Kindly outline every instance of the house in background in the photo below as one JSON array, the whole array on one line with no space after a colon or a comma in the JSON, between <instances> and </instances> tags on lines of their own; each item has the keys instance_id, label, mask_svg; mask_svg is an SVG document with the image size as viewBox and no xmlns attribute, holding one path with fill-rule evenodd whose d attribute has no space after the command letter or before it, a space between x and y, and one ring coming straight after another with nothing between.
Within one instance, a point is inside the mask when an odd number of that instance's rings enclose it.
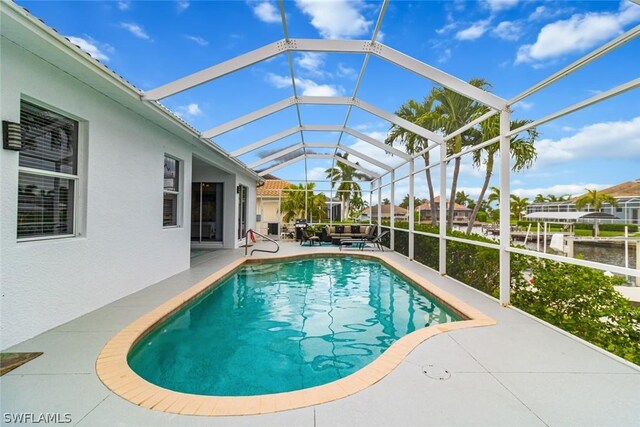
<instances>
[{"instance_id":1,"label":"house in background","mask_svg":"<svg viewBox=\"0 0 640 427\"><path fill-rule=\"evenodd\" d=\"M364 210L360 218L360 221L367 222L371 219L371 220L376 221L378 216L378 205L374 205L373 207L369 207ZM407 209L396 205L394 208L394 221L408 221L409 218ZM389 221L391 217L391 204L381 204L381 221Z\"/></svg>"},{"instance_id":2,"label":"house in background","mask_svg":"<svg viewBox=\"0 0 640 427\"><path fill-rule=\"evenodd\" d=\"M263 179L235 160L157 102L142 101L142 92L23 9L11 3L2 3L0 50L0 104L3 146L0 150L0 228L2 348L6 348L189 268L192 247L237 248L247 229L255 226L256 183Z\"/></svg>"},{"instance_id":3,"label":"house in background","mask_svg":"<svg viewBox=\"0 0 640 427\"><path fill-rule=\"evenodd\" d=\"M614 207L604 202L600 212L608 213L616 216L619 220L600 220L601 223L612 222L617 222L629 224L640 224L640 177L638 179L615 185L598 191L600 193L604 193L614 197L618 206ZM538 212L576 212L575 201L583 195L574 197L570 200L561 202L554 202L532 203L527 206L527 214ZM594 211L589 205L582 210L587 211Z\"/></svg>"},{"instance_id":4,"label":"house in background","mask_svg":"<svg viewBox=\"0 0 640 427\"><path fill-rule=\"evenodd\" d=\"M473 210L454 202L454 218L453 220L454 224L468 224ZM416 207L416 212L419 212L420 222L431 222L431 206L429 201ZM440 218L440 196L435 197L436 219L438 222ZM449 201L447 200L446 208L449 209Z\"/></svg>"},{"instance_id":5,"label":"house in background","mask_svg":"<svg viewBox=\"0 0 640 427\"><path fill-rule=\"evenodd\" d=\"M282 190L291 185L289 182L280 179L272 175L264 175L265 182L257 187L256 192L256 230L261 233L275 235L279 234L279 227L282 221L282 215L280 211L280 205L283 194Z\"/></svg>"}]
</instances>

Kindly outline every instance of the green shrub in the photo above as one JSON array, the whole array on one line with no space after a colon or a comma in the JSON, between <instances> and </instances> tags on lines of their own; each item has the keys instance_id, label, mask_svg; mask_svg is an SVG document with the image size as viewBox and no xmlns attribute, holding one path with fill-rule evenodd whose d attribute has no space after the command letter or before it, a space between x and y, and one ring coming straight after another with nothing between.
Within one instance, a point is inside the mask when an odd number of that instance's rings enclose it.
<instances>
[{"instance_id":1,"label":"green shrub","mask_svg":"<svg viewBox=\"0 0 640 427\"><path fill-rule=\"evenodd\" d=\"M479 211L477 214L476 219L477 221L482 222L487 222L488 218L488 214L487 213L483 211Z\"/></svg>"},{"instance_id":2,"label":"green shrub","mask_svg":"<svg viewBox=\"0 0 640 427\"><path fill-rule=\"evenodd\" d=\"M625 284L623 278L605 276L603 272L595 269L511 253L511 296L512 304L562 329L635 363L640 365L640 308L632 307L627 299L615 290L613 286ZM447 241L447 275L495 297L499 297L499 250L456 241ZM417 261L437 270L439 265L439 238L414 234L414 256ZM496 244L493 240L481 235L448 230L447 235L469 240ZM406 255L408 251L408 232L396 231L395 236L395 250ZM424 224L415 224L416 231L438 234L440 227ZM399 222L397 228L408 228L408 224ZM529 276L534 278L533 284L528 281ZM383 243L388 246L389 238ZM579 224L584 227L593 224Z\"/></svg>"},{"instance_id":3,"label":"green shrub","mask_svg":"<svg viewBox=\"0 0 640 427\"><path fill-rule=\"evenodd\" d=\"M607 277L602 271L575 265L527 257L524 266L532 277L532 281L528 281L522 273L512 276L512 304L564 330L637 364L640 364L640 309L631 306L628 300L615 290L614 286L625 284L622 277Z\"/></svg>"},{"instance_id":4,"label":"green shrub","mask_svg":"<svg viewBox=\"0 0 640 427\"><path fill-rule=\"evenodd\" d=\"M577 223L574 225L574 229L577 230L593 230L593 224L587 223Z\"/></svg>"},{"instance_id":5,"label":"green shrub","mask_svg":"<svg viewBox=\"0 0 640 427\"><path fill-rule=\"evenodd\" d=\"M628 228L629 233L633 233L638 232L638 225L628 224L599 224L599 229L602 231L613 231L624 232L624 229L626 225Z\"/></svg>"}]
</instances>

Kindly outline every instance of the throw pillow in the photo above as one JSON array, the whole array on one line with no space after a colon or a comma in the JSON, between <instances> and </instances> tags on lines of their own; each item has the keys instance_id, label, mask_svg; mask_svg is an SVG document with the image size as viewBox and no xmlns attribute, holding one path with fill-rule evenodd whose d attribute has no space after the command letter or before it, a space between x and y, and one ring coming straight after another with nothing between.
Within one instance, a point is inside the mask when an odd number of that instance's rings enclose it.
<instances>
[{"instance_id":1,"label":"throw pillow","mask_svg":"<svg viewBox=\"0 0 640 427\"><path fill-rule=\"evenodd\" d=\"M336 226L335 229L336 229L336 233L339 234L343 234L344 232L344 226Z\"/></svg>"},{"instance_id":2,"label":"throw pillow","mask_svg":"<svg viewBox=\"0 0 640 427\"><path fill-rule=\"evenodd\" d=\"M352 225L351 228L351 233L354 234L359 234L361 233L360 229L362 228L358 225Z\"/></svg>"}]
</instances>

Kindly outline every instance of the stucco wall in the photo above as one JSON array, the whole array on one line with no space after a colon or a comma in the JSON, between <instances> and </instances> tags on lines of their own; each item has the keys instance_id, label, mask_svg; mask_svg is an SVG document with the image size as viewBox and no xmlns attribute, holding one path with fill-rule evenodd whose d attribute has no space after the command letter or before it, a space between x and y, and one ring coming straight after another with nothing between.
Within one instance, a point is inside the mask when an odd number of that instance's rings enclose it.
<instances>
[{"instance_id":1,"label":"stucco wall","mask_svg":"<svg viewBox=\"0 0 640 427\"><path fill-rule=\"evenodd\" d=\"M102 306L188 268L190 263L190 198L192 158L194 153L215 163L217 154L203 147L198 148L139 115L45 61L3 38L1 47L0 76L0 112L3 120L19 121L20 98L28 97L81 120L81 144L85 144L80 177L81 190L79 210L81 236L70 238L25 242L16 241L17 216L18 153L0 149L0 209L1 349L5 348ZM166 153L182 160L182 227L165 229L162 224L163 158ZM251 219L255 219L255 186L252 177L230 175L230 181L241 181L250 187ZM225 204L225 216L235 217L236 203Z\"/></svg>"}]
</instances>

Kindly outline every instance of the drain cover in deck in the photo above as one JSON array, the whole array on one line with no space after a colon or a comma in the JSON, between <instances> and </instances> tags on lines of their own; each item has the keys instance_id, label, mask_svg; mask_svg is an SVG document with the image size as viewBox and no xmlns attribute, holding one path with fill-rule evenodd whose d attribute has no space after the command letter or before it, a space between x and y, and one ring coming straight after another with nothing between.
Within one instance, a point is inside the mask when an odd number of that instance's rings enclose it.
<instances>
[{"instance_id":1,"label":"drain cover in deck","mask_svg":"<svg viewBox=\"0 0 640 427\"><path fill-rule=\"evenodd\" d=\"M422 372L430 378L438 380L446 380L451 377L451 373L447 370L441 367L433 365L422 365Z\"/></svg>"}]
</instances>

